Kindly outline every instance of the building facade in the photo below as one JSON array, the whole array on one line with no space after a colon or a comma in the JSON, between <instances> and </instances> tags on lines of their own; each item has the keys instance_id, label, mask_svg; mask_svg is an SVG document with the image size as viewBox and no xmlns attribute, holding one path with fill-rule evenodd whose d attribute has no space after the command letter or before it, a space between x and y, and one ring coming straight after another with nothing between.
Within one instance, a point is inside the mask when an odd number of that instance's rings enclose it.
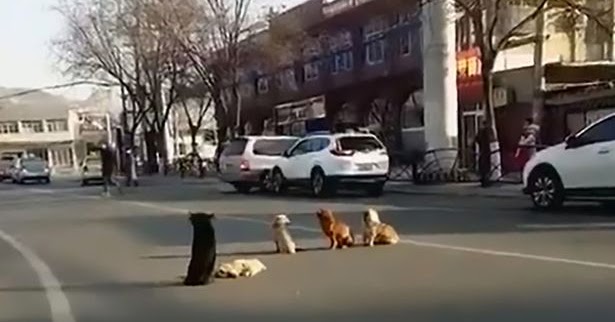
<instances>
[{"instance_id":1,"label":"building facade","mask_svg":"<svg viewBox=\"0 0 615 322\"><path fill-rule=\"evenodd\" d=\"M308 40L302 44L299 57L273 70L253 68L244 70L241 87L242 103L242 121L249 123L253 133L261 133L266 125L279 133L289 132L276 121L275 113L280 107L324 97L327 127L332 128L339 123L350 123L369 127L380 135L388 146L394 149L404 149L425 142L426 107L424 88L425 75L434 71L424 68L426 59L424 46L425 22L417 1L374 0L311 0L280 15L278 23L297 23L305 30ZM523 35L514 47L500 52L495 65L495 96L497 125L502 146L514 154L524 119L532 115L532 107L536 98L535 89L543 87L533 76L536 26L531 22L520 30ZM542 61L544 65L572 62L585 62L612 58L613 37L601 31L593 20L578 16L571 16L555 7L546 15ZM480 53L475 46L474 31L469 19L462 14L455 16L456 30L458 113L458 144L460 148L472 150L474 136L484 115ZM498 17L505 17L495 30L495 37L501 37L534 9L520 2L516 6L514 2L503 8ZM310 112L296 109L290 117L303 121ZM586 0L588 6L611 6L609 1ZM468 151L468 163L472 159L473 151ZM548 116L544 121L550 123Z\"/></svg>"},{"instance_id":2,"label":"building facade","mask_svg":"<svg viewBox=\"0 0 615 322\"><path fill-rule=\"evenodd\" d=\"M55 173L76 171L83 160L102 141L108 139L107 124L111 123L105 121L109 118L106 113L102 113L92 106L88 108L80 103L71 102L46 94L42 94L45 99L14 100L0 106L0 153L6 152L31 154L45 159Z\"/></svg>"}]
</instances>

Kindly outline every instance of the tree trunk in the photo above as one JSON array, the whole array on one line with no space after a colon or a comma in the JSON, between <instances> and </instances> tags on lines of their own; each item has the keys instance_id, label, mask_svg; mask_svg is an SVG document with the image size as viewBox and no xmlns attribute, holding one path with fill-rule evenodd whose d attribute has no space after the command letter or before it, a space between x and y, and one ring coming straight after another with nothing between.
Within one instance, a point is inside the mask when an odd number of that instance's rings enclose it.
<instances>
[{"instance_id":1,"label":"tree trunk","mask_svg":"<svg viewBox=\"0 0 615 322\"><path fill-rule=\"evenodd\" d=\"M502 158L502 151L500 150L499 137L497 129L496 115L493 97L493 90L494 86L493 75L493 60L488 60L488 59L483 62L482 73L485 110L485 119L491 130L491 144L490 148L491 158L491 166L490 164L491 171L490 180L499 180L502 175L502 166L501 162Z\"/></svg>"},{"instance_id":2,"label":"tree trunk","mask_svg":"<svg viewBox=\"0 0 615 322\"><path fill-rule=\"evenodd\" d=\"M168 173L168 163L169 159L168 152L166 148L166 140L164 132L158 131L158 133L156 133L157 137L158 146L158 150L160 157L163 175L164 173L165 177Z\"/></svg>"}]
</instances>

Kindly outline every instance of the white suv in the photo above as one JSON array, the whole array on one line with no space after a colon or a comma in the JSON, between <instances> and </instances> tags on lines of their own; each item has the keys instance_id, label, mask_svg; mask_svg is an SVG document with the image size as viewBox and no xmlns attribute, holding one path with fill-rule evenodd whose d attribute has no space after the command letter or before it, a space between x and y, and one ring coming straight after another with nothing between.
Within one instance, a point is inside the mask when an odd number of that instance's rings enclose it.
<instances>
[{"instance_id":1,"label":"white suv","mask_svg":"<svg viewBox=\"0 0 615 322\"><path fill-rule=\"evenodd\" d=\"M258 186L265 190L269 190L269 172L287 149L293 145L299 138L286 136L245 136L230 141L223 151L219 160L220 170L220 176L222 180L231 184L240 192L247 193L254 187Z\"/></svg>"},{"instance_id":2,"label":"white suv","mask_svg":"<svg viewBox=\"0 0 615 322\"><path fill-rule=\"evenodd\" d=\"M278 161L272 171L272 190L276 193L282 193L287 186L306 186L310 188L313 195L318 196L333 194L340 185L349 186L357 186L365 188L371 196L381 196L386 181L389 168L389 159L386 148L378 138L372 134L358 133L348 133L328 134L314 133L300 140L290 149L284 153L284 158Z\"/></svg>"},{"instance_id":3,"label":"white suv","mask_svg":"<svg viewBox=\"0 0 615 322\"><path fill-rule=\"evenodd\" d=\"M539 152L526 165L523 172L524 192L530 196L536 208L541 209L552 209L561 206L566 199L577 199L607 201L615 196L615 114L611 114L586 127L574 135L568 137L565 142Z\"/></svg>"}]
</instances>

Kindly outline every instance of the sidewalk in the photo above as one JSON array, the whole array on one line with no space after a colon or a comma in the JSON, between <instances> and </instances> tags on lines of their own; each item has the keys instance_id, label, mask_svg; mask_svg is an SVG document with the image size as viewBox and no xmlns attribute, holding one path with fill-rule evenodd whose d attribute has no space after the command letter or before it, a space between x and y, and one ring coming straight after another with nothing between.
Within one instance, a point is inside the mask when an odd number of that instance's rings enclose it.
<instances>
[{"instance_id":1,"label":"sidewalk","mask_svg":"<svg viewBox=\"0 0 615 322\"><path fill-rule=\"evenodd\" d=\"M385 191L392 193L406 194L425 195L456 196L481 197L490 198L509 198L516 199L527 198L522 192L522 185L518 184L495 184L488 188L481 188L478 182L466 183L453 183L445 184L423 185L415 185L410 182L399 182L389 181L386 186Z\"/></svg>"}]
</instances>

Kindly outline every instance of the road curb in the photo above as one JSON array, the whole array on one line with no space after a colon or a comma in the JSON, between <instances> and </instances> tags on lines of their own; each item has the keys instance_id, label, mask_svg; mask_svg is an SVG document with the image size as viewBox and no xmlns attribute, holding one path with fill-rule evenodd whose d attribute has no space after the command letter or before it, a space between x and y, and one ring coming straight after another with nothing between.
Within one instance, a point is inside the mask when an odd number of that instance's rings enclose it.
<instances>
[{"instance_id":1,"label":"road curb","mask_svg":"<svg viewBox=\"0 0 615 322\"><path fill-rule=\"evenodd\" d=\"M487 193L481 192L471 192L437 191L427 191L411 190L407 190L396 188L386 188L385 192L397 194L416 195L446 196L465 197L478 197L482 198L505 199L524 199L527 197L520 192L518 195L506 194Z\"/></svg>"}]
</instances>

